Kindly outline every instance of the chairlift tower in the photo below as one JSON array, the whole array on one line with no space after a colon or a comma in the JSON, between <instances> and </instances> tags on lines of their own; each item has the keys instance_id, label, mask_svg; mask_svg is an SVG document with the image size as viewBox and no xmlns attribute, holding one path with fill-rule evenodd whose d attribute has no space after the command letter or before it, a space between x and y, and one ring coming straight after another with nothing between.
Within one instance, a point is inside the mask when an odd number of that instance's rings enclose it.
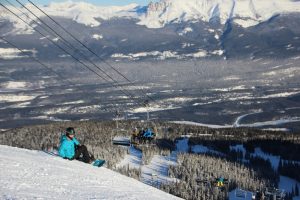
<instances>
[{"instance_id":1,"label":"chairlift tower","mask_svg":"<svg viewBox=\"0 0 300 200\"><path fill-rule=\"evenodd\" d=\"M146 108L147 114L147 121L150 121L149 106L149 100L145 100L144 103L144 107Z\"/></svg>"},{"instance_id":2,"label":"chairlift tower","mask_svg":"<svg viewBox=\"0 0 300 200\"><path fill-rule=\"evenodd\" d=\"M119 129L118 121L120 120L120 115L121 115L119 110L116 110L115 117L116 115L116 128Z\"/></svg>"}]
</instances>

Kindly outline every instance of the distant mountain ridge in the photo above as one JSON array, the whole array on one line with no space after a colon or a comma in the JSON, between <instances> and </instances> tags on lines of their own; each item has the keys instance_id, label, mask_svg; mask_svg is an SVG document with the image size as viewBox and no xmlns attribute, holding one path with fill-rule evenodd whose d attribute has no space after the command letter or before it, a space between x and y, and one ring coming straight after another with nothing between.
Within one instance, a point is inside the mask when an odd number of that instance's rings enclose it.
<instances>
[{"instance_id":1,"label":"distant mountain ridge","mask_svg":"<svg viewBox=\"0 0 300 200\"><path fill-rule=\"evenodd\" d=\"M300 12L300 1L280 0L267 0L263 1L257 0L189 0L185 1L177 0L162 0L156 3L150 3L148 7L147 12L143 17L142 15L140 24L143 24L150 28L157 28L162 27L166 24L171 23L178 23L184 21L203 21L208 22L214 18L218 18L223 25L229 20L233 18L233 22L245 28L253 26L269 19L273 16L278 14Z\"/></svg>"},{"instance_id":2,"label":"distant mountain ridge","mask_svg":"<svg viewBox=\"0 0 300 200\"><path fill-rule=\"evenodd\" d=\"M125 6L113 6L105 7L97 6L83 2L75 2L69 1L61 3L52 3L48 6L41 7L46 13L54 17L65 27L100 54L105 59L121 60L162 59L181 59L219 57L226 59L240 57L254 59L261 57L271 57L275 55L281 57L291 57L300 55L300 1L284 0L194 0L162 0L144 7L136 4L132 4ZM61 52L49 51L54 45L35 31L0 6L1 15L0 20L0 34L15 41L24 49L37 49L36 55L41 57L65 59L66 55ZM27 21L34 23L18 10L8 5L7 7ZM44 15L31 5L25 5L38 16L47 19ZM51 40L60 43L60 37L46 33ZM19 8L25 13L30 14L27 10ZM40 30L40 26L33 25ZM0 43L0 48L5 45ZM56 28L52 23L53 28Z\"/></svg>"},{"instance_id":3,"label":"distant mountain ridge","mask_svg":"<svg viewBox=\"0 0 300 200\"><path fill-rule=\"evenodd\" d=\"M139 20L138 24L144 25L150 28L160 28L170 23L178 23L186 21L203 21L208 22L214 18L219 18L221 23L224 24L233 17L235 23L243 27L248 27L256 25L269 19L275 15L279 14L296 13L300 13L300 1L284 0L208 0L188 0L184 1L180 0L162 0L155 3L152 2L147 6L143 8L137 4L131 4L124 6L106 6L108 7L98 6L83 2L76 2L68 1L60 3L52 3L48 6L42 7L47 13L53 16L69 18L88 26L98 26L101 24L97 19L107 20L116 17L135 18ZM6 18L11 19L9 13L4 12L3 17ZM33 5L27 4L28 8L34 9ZM23 11L27 12L24 8Z\"/></svg>"}]
</instances>

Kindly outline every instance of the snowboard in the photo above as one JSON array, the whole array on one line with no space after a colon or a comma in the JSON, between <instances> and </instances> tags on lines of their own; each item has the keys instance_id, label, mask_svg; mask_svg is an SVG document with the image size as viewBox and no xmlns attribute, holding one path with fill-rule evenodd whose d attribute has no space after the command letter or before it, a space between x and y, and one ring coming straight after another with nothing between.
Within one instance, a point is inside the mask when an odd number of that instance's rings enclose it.
<instances>
[{"instance_id":1,"label":"snowboard","mask_svg":"<svg viewBox=\"0 0 300 200\"><path fill-rule=\"evenodd\" d=\"M104 165L105 164L105 160L97 159L95 160L91 163L91 164L96 167L100 167ZM43 151L43 152L48 154L52 156L60 157L57 152L55 152Z\"/></svg>"},{"instance_id":2,"label":"snowboard","mask_svg":"<svg viewBox=\"0 0 300 200\"><path fill-rule=\"evenodd\" d=\"M98 167L100 167L104 165L105 164L105 160L97 159L91 163L93 164L91 165Z\"/></svg>"}]
</instances>

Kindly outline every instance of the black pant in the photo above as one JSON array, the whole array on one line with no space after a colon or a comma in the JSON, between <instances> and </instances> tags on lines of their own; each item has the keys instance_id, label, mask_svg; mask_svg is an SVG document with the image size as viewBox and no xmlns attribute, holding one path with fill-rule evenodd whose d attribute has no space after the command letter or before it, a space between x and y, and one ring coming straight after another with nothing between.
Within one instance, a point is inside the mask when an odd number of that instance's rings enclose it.
<instances>
[{"instance_id":1,"label":"black pant","mask_svg":"<svg viewBox=\"0 0 300 200\"><path fill-rule=\"evenodd\" d=\"M89 163L94 160L94 156L89 154L89 153L86 146L82 145L81 146L77 146L75 152L75 156L73 157L77 160L79 160L86 163Z\"/></svg>"}]
</instances>

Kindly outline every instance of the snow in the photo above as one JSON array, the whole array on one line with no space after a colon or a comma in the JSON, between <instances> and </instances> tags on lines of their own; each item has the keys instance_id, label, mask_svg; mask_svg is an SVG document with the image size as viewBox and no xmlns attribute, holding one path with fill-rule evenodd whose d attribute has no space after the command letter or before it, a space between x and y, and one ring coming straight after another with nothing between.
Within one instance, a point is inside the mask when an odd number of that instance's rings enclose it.
<instances>
[{"instance_id":1,"label":"snow","mask_svg":"<svg viewBox=\"0 0 300 200\"><path fill-rule=\"evenodd\" d=\"M229 200L252 200L252 192L238 189L234 189L236 190L232 190L230 193L229 191ZM239 193L240 195L240 196L238 195ZM244 196L244 197L241 196L245 195ZM244 198L245 197L247 198Z\"/></svg>"},{"instance_id":2,"label":"snow","mask_svg":"<svg viewBox=\"0 0 300 200\"><path fill-rule=\"evenodd\" d=\"M183 97L175 97L173 98L167 98L162 101L168 102L181 103L192 101L198 98Z\"/></svg>"},{"instance_id":3,"label":"snow","mask_svg":"<svg viewBox=\"0 0 300 200\"><path fill-rule=\"evenodd\" d=\"M26 57L28 56L24 56L20 55L21 53L18 49L14 48L0 48L0 59L9 60L17 58L21 58ZM34 56L37 53L36 50L32 50L22 49L22 51L27 53L28 52L32 52L30 53Z\"/></svg>"},{"instance_id":4,"label":"snow","mask_svg":"<svg viewBox=\"0 0 300 200\"><path fill-rule=\"evenodd\" d=\"M52 39L52 41L57 42L61 39L57 37L57 38Z\"/></svg>"},{"instance_id":5,"label":"snow","mask_svg":"<svg viewBox=\"0 0 300 200\"><path fill-rule=\"evenodd\" d=\"M24 95L12 94L0 94L0 102L13 102L28 101L33 99L37 97L35 96Z\"/></svg>"},{"instance_id":6,"label":"snow","mask_svg":"<svg viewBox=\"0 0 300 200\"><path fill-rule=\"evenodd\" d=\"M215 18L219 18L222 24L225 24L229 19L233 19L233 22L243 27L248 27L256 25L271 18L273 16L279 13L287 13L300 12L300 2L296 1L280 0L267 0L263 1L259 0L201 0L203 1L195 0L188 0L184 1L180 0L161 0L156 3L150 3L148 7L147 13L141 16L139 24L147 26L149 28L160 28L170 23L175 23L200 20L207 22Z\"/></svg>"},{"instance_id":7,"label":"snow","mask_svg":"<svg viewBox=\"0 0 300 200\"><path fill-rule=\"evenodd\" d=\"M299 92L285 92L281 93L273 94L260 97L263 99L270 98L287 97L294 95L299 94Z\"/></svg>"},{"instance_id":8,"label":"snow","mask_svg":"<svg viewBox=\"0 0 300 200\"><path fill-rule=\"evenodd\" d=\"M71 106L64 106L66 107L53 108L48 110L43 113L47 115L58 114L62 114L67 113L65 112L71 109Z\"/></svg>"},{"instance_id":9,"label":"snow","mask_svg":"<svg viewBox=\"0 0 300 200\"><path fill-rule=\"evenodd\" d=\"M182 48L185 48L194 46L196 44L188 43L182 43Z\"/></svg>"},{"instance_id":10,"label":"snow","mask_svg":"<svg viewBox=\"0 0 300 200\"><path fill-rule=\"evenodd\" d=\"M274 126L290 123L295 122L299 122L300 120L300 118L296 117L295 118L285 119L274 120L272 121L258 122L250 124L241 124L237 126L239 127L257 127L270 126Z\"/></svg>"},{"instance_id":11,"label":"snow","mask_svg":"<svg viewBox=\"0 0 300 200\"><path fill-rule=\"evenodd\" d=\"M207 153L211 153L221 155L225 155L222 153L208 148L208 147L201 145L195 145L191 146L191 151L194 153L205 153L203 154Z\"/></svg>"},{"instance_id":12,"label":"snow","mask_svg":"<svg viewBox=\"0 0 300 200\"><path fill-rule=\"evenodd\" d=\"M134 147L129 147L129 152L121 162L117 164L116 168L125 167L132 169L132 168L140 170L141 174L140 177L140 181L149 185L151 185L155 187L158 187L161 183L165 183L177 181L177 179L171 178L170 179L168 172L170 164L171 165L177 165L177 161L176 163L177 157L176 152L172 152L170 156L154 155L153 157L148 165L144 165L143 161L142 160L143 155L142 151L139 150Z\"/></svg>"},{"instance_id":13,"label":"snow","mask_svg":"<svg viewBox=\"0 0 300 200\"><path fill-rule=\"evenodd\" d=\"M102 107L101 105L88 105L90 106L85 106L75 107L70 110L71 115L72 114L77 113L95 113L99 111Z\"/></svg>"},{"instance_id":14,"label":"snow","mask_svg":"<svg viewBox=\"0 0 300 200\"><path fill-rule=\"evenodd\" d=\"M60 58L65 58L70 57L72 56L65 54L59 55Z\"/></svg>"},{"instance_id":15,"label":"snow","mask_svg":"<svg viewBox=\"0 0 300 200\"><path fill-rule=\"evenodd\" d=\"M128 111L131 113L139 113L154 112L168 110L177 109L181 107L166 106L162 107L164 106L154 105L154 106L148 107L141 107L135 108L131 110Z\"/></svg>"},{"instance_id":16,"label":"snow","mask_svg":"<svg viewBox=\"0 0 300 200\"><path fill-rule=\"evenodd\" d=\"M183 138L185 139L177 140L176 147L176 151L180 153L187 153L189 150L189 146L188 144L189 138Z\"/></svg>"},{"instance_id":17,"label":"snow","mask_svg":"<svg viewBox=\"0 0 300 200\"><path fill-rule=\"evenodd\" d=\"M193 31L194 30L190 27L187 27L178 34L181 35L181 36Z\"/></svg>"},{"instance_id":18,"label":"snow","mask_svg":"<svg viewBox=\"0 0 300 200\"><path fill-rule=\"evenodd\" d=\"M239 145L231 146L230 147L230 151L234 150L238 152L239 151L243 153L243 157L245 157L246 153L246 149L244 148L243 144L237 144Z\"/></svg>"},{"instance_id":19,"label":"snow","mask_svg":"<svg viewBox=\"0 0 300 200\"><path fill-rule=\"evenodd\" d=\"M161 0L158 2L149 4L146 12L140 12L141 5L131 4L124 6L99 6L83 2L68 1L62 2L53 2L47 6L40 6L49 15L71 19L81 24L92 27L96 27L102 25L99 19L108 20L117 17L132 18L137 19L139 25L144 25L149 28L160 28L170 23L175 23L191 21L193 22L201 20L208 23L211 19L219 18L222 24L225 24L228 20L233 19L233 22L245 28L256 25L267 20L276 15L289 13L300 12L300 1L278 0L266 0L264 1L258 0L188 0L184 1L180 0ZM1 8L1 19L7 19L13 23L15 30L10 34L32 34L33 30L10 14ZM186 27L180 34L182 35L187 33L193 31L191 27ZM8 8L15 11L17 15L21 15L20 11L14 10L12 6L7 5ZM35 13L38 17L42 17L44 13L39 12ZM27 8L34 10L32 5L26 3ZM27 14L30 14L23 8L18 8ZM31 19L26 19L29 23ZM209 29L210 33L213 31Z\"/></svg>"},{"instance_id":20,"label":"snow","mask_svg":"<svg viewBox=\"0 0 300 200\"><path fill-rule=\"evenodd\" d=\"M233 125L235 127L256 127L271 126L275 126L284 124L294 122L299 122L300 120L300 118L298 117L284 118L276 120L271 121L257 122L249 124L241 124L242 119L250 115L252 115L262 113L262 111L260 110L258 110L252 113L242 115L237 118Z\"/></svg>"},{"instance_id":21,"label":"snow","mask_svg":"<svg viewBox=\"0 0 300 200\"><path fill-rule=\"evenodd\" d=\"M275 131L288 132L291 130L287 128L266 128L261 130L271 131Z\"/></svg>"},{"instance_id":22,"label":"snow","mask_svg":"<svg viewBox=\"0 0 300 200\"><path fill-rule=\"evenodd\" d=\"M245 85L241 85L239 86L235 86L227 88L219 88L209 89L212 91L216 91L227 92L232 91L243 90L247 89ZM235 79L230 79L233 80Z\"/></svg>"},{"instance_id":23,"label":"snow","mask_svg":"<svg viewBox=\"0 0 300 200\"><path fill-rule=\"evenodd\" d=\"M0 177L0 198L3 199L108 199L143 199L147 200L154 199L179 199L179 198L161 191L153 187L150 187L138 181L119 174L103 167L99 168L77 161L69 161L38 151L33 151L0 145L0 166L1 170Z\"/></svg>"},{"instance_id":24,"label":"snow","mask_svg":"<svg viewBox=\"0 0 300 200\"><path fill-rule=\"evenodd\" d=\"M139 60L141 58L150 56L159 58L157 59L160 60L164 60L168 58L177 58L177 59L181 58L178 54L177 56L177 52L167 51L160 52L158 51L153 51L149 52L145 52L131 53L127 55L120 53L113 54L111 57L113 58L126 59L135 60Z\"/></svg>"},{"instance_id":25,"label":"snow","mask_svg":"<svg viewBox=\"0 0 300 200\"><path fill-rule=\"evenodd\" d=\"M127 154L123 160L119 163L118 163L116 167L118 168L122 167L127 166L130 168L140 169L140 168L142 164L142 151L139 150L133 147L129 147L129 154ZM117 138L116 140L118 140Z\"/></svg>"},{"instance_id":26,"label":"snow","mask_svg":"<svg viewBox=\"0 0 300 200\"><path fill-rule=\"evenodd\" d=\"M79 101L66 102L61 104L61 105L65 105L76 104L81 104L85 102L82 100L77 100Z\"/></svg>"},{"instance_id":27,"label":"snow","mask_svg":"<svg viewBox=\"0 0 300 200\"><path fill-rule=\"evenodd\" d=\"M276 126L289 123L295 122L299 122L300 120L300 118L298 117L284 118L276 120L270 121L258 122L246 124L242 124L240 123L243 118L249 115L254 114L261 113L259 112L255 113L252 113L239 116L233 124L234 125L226 125L228 124L223 125L209 124L195 122L189 121L170 121L170 123L181 124L196 126L200 126L212 128L216 129L223 128L242 127L255 127L257 128L267 126ZM202 105L198 103L195 104L193 104L194 106L198 105Z\"/></svg>"},{"instance_id":28,"label":"snow","mask_svg":"<svg viewBox=\"0 0 300 200\"><path fill-rule=\"evenodd\" d=\"M281 189L287 192L292 192L292 189L296 187L295 186L297 183L299 188L300 187L300 183L297 181L288 177L284 176L280 176L279 187L279 189Z\"/></svg>"},{"instance_id":29,"label":"snow","mask_svg":"<svg viewBox=\"0 0 300 200\"><path fill-rule=\"evenodd\" d=\"M276 156L269 154L266 153L261 150L261 148L257 147L256 149L255 147L255 152L249 155L253 156L257 156L262 158L266 160L269 160L273 168L273 169L277 170L279 165L280 160L280 156Z\"/></svg>"},{"instance_id":30,"label":"snow","mask_svg":"<svg viewBox=\"0 0 300 200\"><path fill-rule=\"evenodd\" d=\"M24 88L29 84L26 82L20 82L10 81L3 84L3 86L7 89L17 89Z\"/></svg>"},{"instance_id":31,"label":"snow","mask_svg":"<svg viewBox=\"0 0 300 200\"><path fill-rule=\"evenodd\" d=\"M294 57L291 59L296 60L300 59L300 56L298 56Z\"/></svg>"},{"instance_id":32,"label":"snow","mask_svg":"<svg viewBox=\"0 0 300 200\"><path fill-rule=\"evenodd\" d=\"M78 23L83 24L87 26L94 27L98 26L102 23L96 19L99 18L105 20L110 19L114 17L133 17L137 19L138 15L136 11L140 7L136 4L131 4L124 6L108 6L104 7L98 6L84 2L64 1L66 2L53 2L47 6L43 6L39 5L41 9L51 16L63 17L74 20ZM7 19L13 23L15 30L10 33L14 34L32 34L33 30L22 22L18 20L8 12L4 11L1 7L1 18ZM17 15L21 15L21 11L15 10L11 5L7 5L8 8L14 11ZM31 4L27 3L25 6L31 10L36 10ZM30 13L24 8L18 8L28 15ZM43 16L43 12L36 12L35 14L39 17ZM30 24L30 19L26 19Z\"/></svg>"},{"instance_id":33,"label":"snow","mask_svg":"<svg viewBox=\"0 0 300 200\"><path fill-rule=\"evenodd\" d=\"M98 40L103 39L103 35L95 34L93 34L92 38L96 40Z\"/></svg>"},{"instance_id":34,"label":"snow","mask_svg":"<svg viewBox=\"0 0 300 200\"><path fill-rule=\"evenodd\" d=\"M214 55L219 55L220 56L224 54L224 51L220 49L221 50L215 50L210 53Z\"/></svg>"},{"instance_id":35,"label":"snow","mask_svg":"<svg viewBox=\"0 0 300 200\"><path fill-rule=\"evenodd\" d=\"M198 52L197 52L190 54L189 54L184 55L188 57L199 58L208 56L208 52L206 50L200 49L199 48Z\"/></svg>"},{"instance_id":36,"label":"snow","mask_svg":"<svg viewBox=\"0 0 300 200\"><path fill-rule=\"evenodd\" d=\"M162 183L166 184L167 183L171 182L175 182L178 180L174 178L170 178L168 174L169 166L172 165L177 165L177 157L175 152L174 152L169 156L154 155L149 165L146 165L142 166L141 171L141 181L144 183L157 187Z\"/></svg>"},{"instance_id":37,"label":"snow","mask_svg":"<svg viewBox=\"0 0 300 200\"><path fill-rule=\"evenodd\" d=\"M22 102L24 103L20 103L13 105L9 106L0 108L1 110L4 109L2 110L9 108L23 108L27 107L32 103L30 102Z\"/></svg>"},{"instance_id":38,"label":"snow","mask_svg":"<svg viewBox=\"0 0 300 200\"><path fill-rule=\"evenodd\" d=\"M224 80L229 80L227 81L232 80L240 80L240 78L236 76L227 76L229 77L225 77Z\"/></svg>"},{"instance_id":39,"label":"snow","mask_svg":"<svg viewBox=\"0 0 300 200\"><path fill-rule=\"evenodd\" d=\"M189 125L198 126L202 126L212 128L217 128L215 129L222 128L232 128L232 125L219 125L207 124L194 122L188 121L170 121L170 123L181 124Z\"/></svg>"}]
</instances>

